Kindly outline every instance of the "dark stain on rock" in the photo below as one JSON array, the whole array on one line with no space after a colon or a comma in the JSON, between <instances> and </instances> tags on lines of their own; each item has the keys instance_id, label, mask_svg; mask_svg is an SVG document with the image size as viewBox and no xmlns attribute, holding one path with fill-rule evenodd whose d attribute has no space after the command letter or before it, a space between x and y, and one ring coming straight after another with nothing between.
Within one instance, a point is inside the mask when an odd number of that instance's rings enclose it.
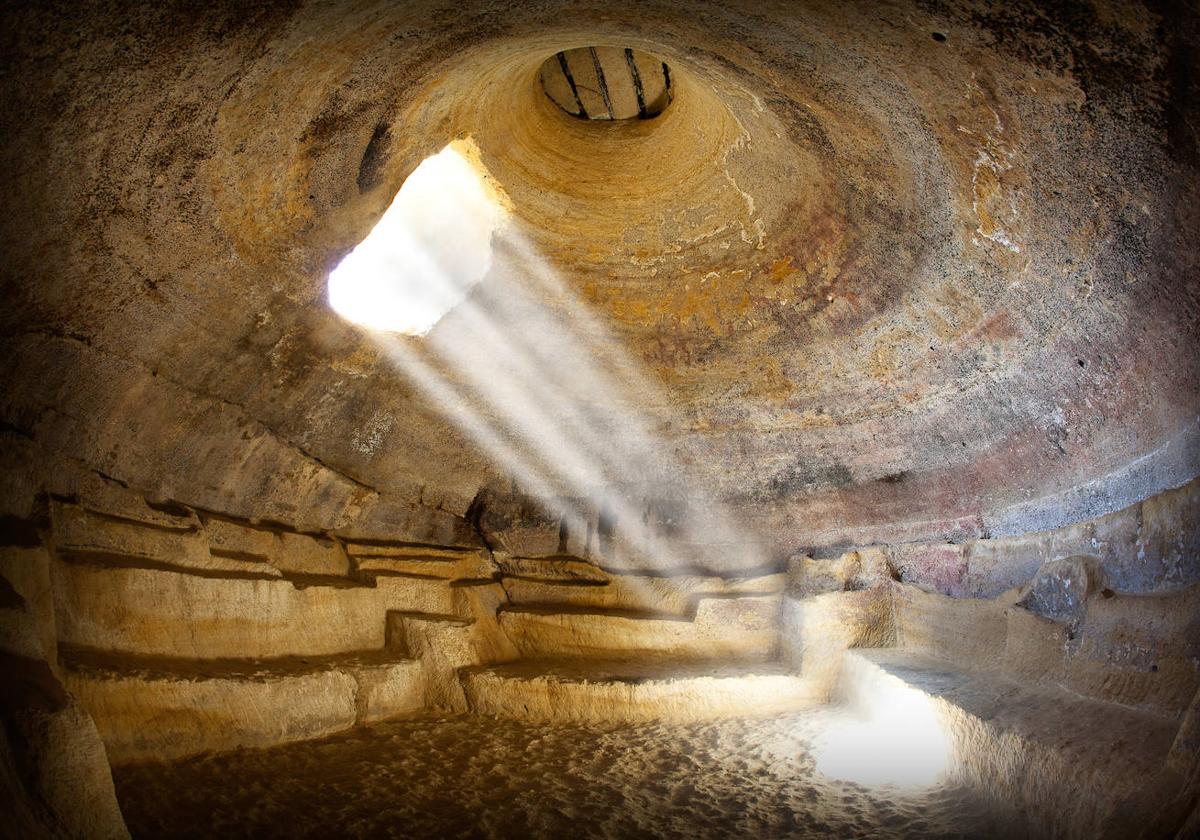
<instances>
[{"instance_id":1,"label":"dark stain on rock","mask_svg":"<svg viewBox=\"0 0 1200 840\"><path fill-rule=\"evenodd\" d=\"M559 514L546 510L543 500L525 494L499 492L490 488L483 488L477 493L467 511L466 519L490 535L515 527L525 527L533 525L558 527L560 519Z\"/></svg>"},{"instance_id":2,"label":"dark stain on rock","mask_svg":"<svg viewBox=\"0 0 1200 840\"><path fill-rule=\"evenodd\" d=\"M1144 85L1156 68L1155 52L1159 47L1153 38L1140 38L1137 31L1099 16L1091 3L1074 0L1063 0L1052 4L998 4L987 7L986 11L969 11L964 20L992 34L998 51L1044 70L1071 75L1085 94L1085 110L1092 114L1107 111L1162 128L1165 99L1145 95ZM940 17L959 17L959 9L938 0L925 0L919 4ZM1164 10L1164 17L1186 21L1186 11ZM1134 89L1142 89L1142 96L1131 96Z\"/></svg>"},{"instance_id":3,"label":"dark stain on rock","mask_svg":"<svg viewBox=\"0 0 1200 840\"><path fill-rule=\"evenodd\" d=\"M780 471L770 478L766 490L770 497L784 497L800 494L818 489L830 487L838 488L852 483L853 475L847 466L839 462L815 465L798 462Z\"/></svg>"},{"instance_id":4,"label":"dark stain on rock","mask_svg":"<svg viewBox=\"0 0 1200 840\"><path fill-rule=\"evenodd\" d=\"M985 320L981 330L981 337L991 341L1000 342L1020 337L1020 332L1014 323L1011 314L1006 311L1000 311Z\"/></svg>"},{"instance_id":5,"label":"dark stain on rock","mask_svg":"<svg viewBox=\"0 0 1200 840\"><path fill-rule=\"evenodd\" d=\"M779 117L793 142L802 147L814 151L824 159L832 160L836 159L836 151L824 127L807 107L785 95L767 98L763 104Z\"/></svg>"},{"instance_id":6,"label":"dark stain on rock","mask_svg":"<svg viewBox=\"0 0 1200 840\"><path fill-rule=\"evenodd\" d=\"M37 523L33 521L5 515L0 517L0 545L15 547L36 547L42 543L38 531Z\"/></svg>"},{"instance_id":7,"label":"dark stain on rock","mask_svg":"<svg viewBox=\"0 0 1200 840\"><path fill-rule=\"evenodd\" d=\"M382 165L387 159L387 151L391 137L390 128L387 124L379 123L375 128L362 157L357 176L357 185L360 193L365 193L379 184Z\"/></svg>"},{"instance_id":8,"label":"dark stain on rock","mask_svg":"<svg viewBox=\"0 0 1200 840\"><path fill-rule=\"evenodd\" d=\"M1165 113L1169 152L1177 162L1195 168L1200 168L1200 147L1193 103L1200 97L1200 57L1196 53L1197 40L1200 36L1200 28L1193 4L1174 0L1161 11L1165 20L1158 33L1161 41L1169 46L1170 53L1163 69L1163 75L1167 90Z\"/></svg>"},{"instance_id":9,"label":"dark stain on rock","mask_svg":"<svg viewBox=\"0 0 1200 840\"><path fill-rule=\"evenodd\" d=\"M327 144L339 135L360 125L366 112L375 107L371 102L347 103L341 94L336 93L331 96L318 114L309 123L300 137L303 142L320 146Z\"/></svg>"}]
</instances>

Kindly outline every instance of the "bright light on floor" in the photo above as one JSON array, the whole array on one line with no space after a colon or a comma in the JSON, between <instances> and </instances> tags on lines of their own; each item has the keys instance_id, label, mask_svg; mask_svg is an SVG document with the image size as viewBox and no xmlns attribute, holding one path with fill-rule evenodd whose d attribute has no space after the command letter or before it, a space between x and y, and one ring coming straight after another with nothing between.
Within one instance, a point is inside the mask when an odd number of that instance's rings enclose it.
<instances>
[{"instance_id":1,"label":"bright light on floor","mask_svg":"<svg viewBox=\"0 0 1200 840\"><path fill-rule=\"evenodd\" d=\"M330 274L328 288L330 306L345 318L372 329L415 335L425 334L447 313L462 302L490 268L492 259L491 237L501 223L504 211L474 165L450 144L440 152L424 160L405 181L395 199L370 233Z\"/></svg>"},{"instance_id":2,"label":"bright light on floor","mask_svg":"<svg viewBox=\"0 0 1200 840\"><path fill-rule=\"evenodd\" d=\"M831 723L814 745L817 770L825 776L870 786L889 785L904 788L921 788L936 784L944 775L950 763L950 745L944 728L929 697L918 690L869 679L860 688L861 692L843 718Z\"/></svg>"}]
</instances>

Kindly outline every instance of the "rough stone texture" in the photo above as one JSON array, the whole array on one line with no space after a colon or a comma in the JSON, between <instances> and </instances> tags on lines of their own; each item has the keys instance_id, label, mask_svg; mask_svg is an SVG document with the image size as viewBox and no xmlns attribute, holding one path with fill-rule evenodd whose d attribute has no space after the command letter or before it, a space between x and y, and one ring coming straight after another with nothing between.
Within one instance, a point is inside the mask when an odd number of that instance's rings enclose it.
<instances>
[{"instance_id":1,"label":"rough stone texture","mask_svg":"<svg viewBox=\"0 0 1200 840\"><path fill-rule=\"evenodd\" d=\"M210 551L215 554L236 557L245 560L258 560L268 562L277 549L278 535L270 529L255 526L250 523L231 520L220 517L206 516L203 523L209 540Z\"/></svg>"},{"instance_id":2,"label":"rough stone texture","mask_svg":"<svg viewBox=\"0 0 1200 840\"><path fill-rule=\"evenodd\" d=\"M1108 516L1044 534L957 544L904 544L793 558L786 574L670 576L601 566L602 560L558 555L522 558L472 547L442 547L298 532L169 504L147 504L121 493L93 503L116 514L53 499L45 519L10 521L2 568L46 617L39 622L0 621L17 653L57 648L63 682L93 719L113 761L128 762L325 736L361 723L427 709L568 721L690 720L795 710L828 700L843 673L845 651L896 643L904 654L936 658L973 677L975 703L1006 679L1051 696L1065 690L1117 720L1107 703L1136 708L1167 729L1194 704L1199 682L1200 594L1188 580L1195 484ZM1014 756L1056 767L1056 747L1020 733L1061 713L1052 705L1035 705L1029 717L982 724L963 717L967 756L987 755L993 740ZM1183 724L1164 771L1186 780L1196 759ZM1041 774L1032 789L1014 792L1048 807L1062 791ZM960 597L1007 577L1026 581L993 599ZM1184 814L1189 782L1175 796L1164 782L1164 814ZM980 784L1014 784L985 759L978 759ZM1135 785L1123 794L1140 814L1145 796ZM1110 588L1110 577L1144 587L1134 594ZM1102 773L1111 772L1111 754L1093 758ZM1085 543L1093 555L1060 557ZM1067 822L1093 826L1081 811ZM1137 578L1139 552L1150 570Z\"/></svg>"},{"instance_id":3,"label":"rough stone texture","mask_svg":"<svg viewBox=\"0 0 1200 840\"><path fill-rule=\"evenodd\" d=\"M830 592L859 590L871 586L892 575L892 552L882 547L871 547L843 553L835 557L814 557L807 555L794 556L788 560L788 590L791 595L804 596Z\"/></svg>"},{"instance_id":4,"label":"rough stone texture","mask_svg":"<svg viewBox=\"0 0 1200 840\"><path fill-rule=\"evenodd\" d=\"M773 655L777 640L776 619L779 607L779 596L734 596L726 598L699 598L693 616L682 617L648 612L589 609L515 607L507 608L499 613L500 626L511 639L522 656L532 658L575 656L606 658L618 653L627 656L669 656L682 659L731 658L765 659Z\"/></svg>"},{"instance_id":5,"label":"rough stone texture","mask_svg":"<svg viewBox=\"0 0 1200 840\"><path fill-rule=\"evenodd\" d=\"M900 544L892 549L892 568L901 581L918 581L932 589L954 596L961 597L967 594L965 582L967 563L962 546L953 544Z\"/></svg>"},{"instance_id":6,"label":"rough stone texture","mask_svg":"<svg viewBox=\"0 0 1200 840\"><path fill-rule=\"evenodd\" d=\"M990 601L951 598L898 584L893 589L897 646L971 670L990 670L1023 683L1066 688L1079 695L1138 708L1166 717L1179 719L1199 687L1200 589L1194 586L1174 593L1152 596L1112 596L1092 592L1070 625L1044 618L1014 604L1015 597Z\"/></svg>"},{"instance_id":7,"label":"rough stone texture","mask_svg":"<svg viewBox=\"0 0 1200 840\"><path fill-rule=\"evenodd\" d=\"M45 547L40 545L24 546L0 545L0 589L4 594L0 602L5 606L0 612L0 635L5 652L35 660L46 660L53 668L56 663L57 632L50 571L51 559Z\"/></svg>"},{"instance_id":8,"label":"rough stone texture","mask_svg":"<svg viewBox=\"0 0 1200 840\"><path fill-rule=\"evenodd\" d=\"M993 598L1008 590L1026 586L1048 562L1074 557L1087 558L1100 587L1127 594L1166 592L1200 582L1200 479L1148 498L1119 511L1052 530L1002 538L966 540L960 543L906 543L865 547L846 552L837 549L827 550L818 561L808 557L791 571L796 586L822 592L834 585L821 576L846 577L857 564L868 570L853 587L886 574L933 591L957 597Z\"/></svg>"},{"instance_id":9,"label":"rough stone texture","mask_svg":"<svg viewBox=\"0 0 1200 840\"><path fill-rule=\"evenodd\" d=\"M687 667L677 662L660 663L601 662L589 662L585 667L566 661L521 663L473 669L464 674L463 681L469 707L473 712L504 717L561 722L622 722L652 720L695 721L741 715L768 716L811 707L821 699L811 683L782 667L760 664L740 667L719 661Z\"/></svg>"},{"instance_id":10,"label":"rough stone texture","mask_svg":"<svg viewBox=\"0 0 1200 840\"><path fill-rule=\"evenodd\" d=\"M418 658L426 676L428 706L440 710L467 711L467 705L459 675L465 669L483 664L510 661L518 657L517 649L499 624L498 612L508 600L502 585L493 581L468 579L455 582L453 591L457 611L452 615L439 615L394 611L388 613L387 638L388 646Z\"/></svg>"},{"instance_id":11,"label":"rough stone texture","mask_svg":"<svg viewBox=\"0 0 1200 840\"><path fill-rule=\"evenodd\" d=\"M894 643L896 634L891 593L885 586L849 592L832 592L804 597L786 596L781 606L780 657L804 678L814 696L827 700L831 697L840 676L844 651L853 648L884 647Z\"/></svg>"},{"instance_id":12,"label":"rough stone texture","mask_svg":"<svg viewBox=\"0 0 1200 840\"><path fill-rule=\"evenodd\" d=\"M689 615L695 613L697 599L706 596L763 595L780 593L785 581L783 574L741 579L728 579L716 577L651 577L636 575L615 575L597 579L585 579L569 586L553 579L504 576L504 587L512 603L539 606L563 605L572 607L635 610L650 607L659 613Z\"/></svg>"},{"instance_id":13,"label":"rough stone texture","mask_svg":"<svg viewBox=\"0 0 1200 840\"><path fill-rule=\"evenodd\" d=\"M258 682L245 680L211 679L196 681L139 678L127 675L107 677L72 676L68 683L99 727L112 762L176 758L211 749L224 750L326 736L355 724L355 680L348 675L334 670L323 673Z\"/></svg>"},{"instance_id":14,"label":"rough stone texture","mask_svg":"<svg viewBox=\"0 0 1200 840\"><path fill-rule=\"evenodd\" d=\"M1190 584L1200 580L1200 479L1180 489L1147 498L1140 504L1140 517L1135 544L1136 560L1126 555L1124 564L1106 564L1106 570L1116 588L1128 591L1142 591Z\"/></svg>"},{"instance_id":15,"label":"rough stone texture","mask_svg":"<svg viewBox=\"0 0 1200 840\"><path fill-rule=\"evenodd\" d=\"M65 683L95 721L112 763L173 759L205 751L267 746L278 743L322 737L366 721L377 720L423 709L425 684L418 662L388 660L378 655L313 658L267 661L197 662L145 659L121 659L82 653L67 661Z\"/></svg>"},{"instance_id":16,"label":"rough stone texture","mask_svg":"<svg viewBox=\"0 0 1200 840\"><path fill-rule=\"evenodd\" d=\"M129 838L116 798L106 751L94 721L59 679L46 555L43 549L5 546L0 549L0 713L0 799L5 805L5 831L21 837Z\"/></svg>"},{"instance_id":17,"label":"rough stone texture","mask_svg":"<svg viewBox=\"0 0 1200 840\"><path fill-rule=\"evenodd\" d=\"M1033 688L999 675L949 667L943 662L896 649L852 651L848 654L842 687L846 692L869 691L879 695L896 688L914 689L930 699L957 759L954 772L982 786L998 799L1022 809L1035 811L1047 836L1071 838L1169 836L1180 816L1165 806L1181 788L1182 778L1165 760L1171 748L1175 722L1110 704L1081 699L1066 692Z\"/></svg>"},{"instance_id":18,"label":"rough stone texture","mask_svg":"<svg viewBox=\"0 0 1200 840\"><path fill-rule=\"evenodd\" d=\"M303 574L345 576L350 573L350 560L341 544L332 540L284 532L279 535L281 544L274 564L283 571Z\"/></svg>"},{"instance_id":19,"label":"rough stone texture","mask_svg":"<svg viewBox=\"0 0 1200 840\"><path fill-rule=\"evenodd\" d=\"M787 657L816 697L825 693L848 646L887 643L993 675L1173 719L1194 708L1200 628L1200 172L1196 11L1187 3L762 3L694 0L323 4L280 4L15 4L0 13L3 64L0 247L0 506L3 572L34 619L0 609L0 630L52 699L29 725L32 745L6 746L6 785L24 752L69 769L17 780L33 793L74 777L111 817L97 739L58 683L58 644L126 657L110 678L76 682L116 743L160 708L197 721L188 749L318 734L416 701L379 666L357 681L339 670L254 679L141 679L130 656L200 661L404 652L417 658L427 706L470 709L460 675L533 668L533 677L504 680L504 708L586 702L588 682L512 658L632 655ZM448 402L396 363L459 348L449 387L496 372L498 355L461 305L427 337L385 344L336 317L325 301L328 272L370 230L416 165L454 139L470 147L534 257L516 264L510 239L472 299L493 304L513 280L545 268L565 290L534 301L549 323L575 326L576 354L617 345L637 375L622 389L567 390L570 404L523 405L523 421L548 433L579 420L587 433L572 448L546 443L531 477L504 461L469 428L503 415L468 389ZM676 97L659 118L611 124L570 119L537 88L538 69L558 50L621 44L669 62ZM737 686L696 674L692 683L599 681L594 710L692 704ZM582 489L553 472L581 450L619 450L635 430L665 459L628 459L617 473L589 469ZM555 390L596 373L559 352L530 384ZM499 319L500 348L528 348L547 338L523 318ZM272 728L291 688L305 693L289 733ZM752 588L791 558L787 595ZM1068 813L1071 831L1095 827L1081 810ZM22 824L51 819L23 805Z\"/></svg>"},{"instance_id":20,"label":"rough stone texture","mask_svg":"<svg viewBox=\"0 0 1200 840\"><path fill-rule=\"evenodd\" d=\"M1200 827L1200 690L1198 690L1183 718L1172 746L1169 762L1174 770L1184 779L1183 785L1171 806L1171 812L1182 817L1178 837L1182 838L1195 835Z\"/></svg>"},{"instance_id":21,"label":"rough stone texture","mask_svg":"<svg viewBox=\"0 0 1200 840\"><path fill-rule=\"evenodd\" d=\"M199 526L199 522L167 525L150 524L140 521L122 519L92 512L75 505L68 505L56 502L51 509L55 549L61 556L102 561L128 558L127 562L148 562L166 566L238 573L255 573L262 576L279 577L279 571L266 561L270 555L264 555L262 562L247 556L239 558L212 552L204 530Z\"/></svg>"},{"instance_id":22,"label":"rough stone texture","mask_svg":"<svg viewBox=\"0 0 1200 840\"><path fill-rule=\"evenodd\" d=\"M359 572L376 576L387 575L418 575L442 577L446 579L481 579L493 575L495 568L488 553L477 549L457 549L401 545L348 543L346 549Z\"/></svg>"},{"instance_id":23,"label":"rough stone texture","mask_svg":"<svg viewBox=\"0 0 1200 840\"><path fill-rule=\"evenodd\" d=\"M4 215L3 432L14 508L56 483L55 457L162 498L309 531L355 527L362 534L448 545L475 537L462 519L480 488L508 479L359 333L324 305L325 274L368 230L419 161L456 136L468 136L539 250L662 387L640 401L667 445L695 469L697 484L731 500L748 528L779 549L1014 534L1104 514L1197 474L1197 275L1196 18L1186 4L992 5L959 1L934 5L637 3L361 4L351 9L307 3L245 8L14 6L4 12ZM669 61L678 95L659 119L602 125L568 118L537 89L537 68L558 50L597 42L625 44Z\"/></svg>"},{"instance_id":24,"label":"rough stone texture","mask_svg":"<svg viewBox=\"0 0 1200 840\"><path fill-rule=\"evenodd\" d=\"M355 723L367 723L423 711L428 707L427 684L420 663L411 661L373 663L365 662L354 664L347 669L357 682Z\"/></svg>"},{"instance_id":25,"label":"rough stone texture","mask_svg":"<svg viewBox=\"0 0 1200 840\"><path fill-rule=\"evenodd\" d=\"M60 562L53 566L59 637L61 642L138 654L195 657L266 657L359 651L383 647L385 613L390 609L413 609L447 614L453 609L453 593L444 580L380 578L375 585L316 585L299 588L293 581L203 577L178 572L136 568L112 568Z\"/></svg>"},{"instance_id":26,"label":"rough stone texture","mask_svg":"<svg viewBox=\"0 0 1200 840\"><path fill-rule=\"evenodd\" d=\"M1018 605L1044 617L1073 626L1081 619L1087 596L1100 587L1096 585L1096 573L1089 568L1088 558L1077 557L1051 561L1044 564L1030 584L1027 592Z\"/></svg>"},{"instance_id":27,"label":"rough stone texture","mask_svg":"<svg viewBox=\"0 0 1200 840\"><path fill-rule=\"evenodd\" d=\"M0 660L5 675L0 707L4 727L0 739L0 794L5 799L6 830L24 837L129 838L116 797L105 747L90 715L69 695L45 662L2 654Z\"/></svg>"}]
</instances>

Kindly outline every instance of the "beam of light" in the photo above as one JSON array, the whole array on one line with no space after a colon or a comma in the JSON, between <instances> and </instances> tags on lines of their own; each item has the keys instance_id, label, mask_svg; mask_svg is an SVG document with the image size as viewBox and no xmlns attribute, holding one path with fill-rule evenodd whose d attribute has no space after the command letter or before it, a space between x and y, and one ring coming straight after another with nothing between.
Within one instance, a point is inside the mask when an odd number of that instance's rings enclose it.
<instances>
[{"instance_id":1,"label":"beam of light","mask_svg":"<svg viewBox=\"0 0 1200 840\"><path fill-rule=\"evenodd\" d=\"M645 406L663 406L668 402L610 332L567 288L521 233L508 228L498 239L495 271L454 317L472 342L460 342L460 331L433 332L428 341L439 359L450 362L502 415L501 422L522 437L531 452L554 453L553 470L563 485L592 494L639 479L649 488L687 488L697 499L711 494L687 471L655 431ZM709 498L703 509L703 523L687 519L672 539L662 539L650 529L638 527L643 514L619 496L607 500L616 525L615 543L642 548L666 569L688 566L687 547L701 544L726 546L762 566L747 535L731 525L722 505Z\"/></svg>"},{"instance_id":2,"label":"beam of light","mask_svg":"<svg viewBox=\"0 0 1200 840\"><path fill-rule=\"evenodd\" d=\"M817 770L827 777L872 786L888 785L906 789L918 789L933 786L944 778L951 766L952 752L949 738L931 696L893 677L853 663L847 658L841 690L847 705L833 709L835 717L813 744Z\"/></svg>"},{"instance_id":3,"label":"beam of light","mask_svg":"<svg viewBox=\"0 0 1200 840\"><path fill-rule=\"evenodd\" d=\"M613 526L608 551L660 571L691 568L695 548L719 546L739 553L740 566L761 567L755 541L739 530L711 492L695 479L656 430L673 420L659 415L670 402L618 339L569 288L503 210L475 167L450 145L415 169L374 231L329 277L330 302L343 317L366 326L384 355L418 387L435 407L527 492L558 505L555 512L580 525L593 521L597 506L603 506ZM701 512L672 524L668 534L648 523L644 501L663 493L707 500ZM422 341L408 340L395 333L424 334Z\"/></svg>"},{"instance_id":4,"label":"beam of light","mask_svg":"<svg viewBox=\"0 0 1200 840\"><path fill-rule=\"evenodd\" d=\"M408 178L371 233L331 273L328 283L329 303L344 318L371 328L413 335L425 334L449 311L462 302L491 266L491 237L504 215L471 164L451 146L423 161Z\"/></svg>"}]
</instances>

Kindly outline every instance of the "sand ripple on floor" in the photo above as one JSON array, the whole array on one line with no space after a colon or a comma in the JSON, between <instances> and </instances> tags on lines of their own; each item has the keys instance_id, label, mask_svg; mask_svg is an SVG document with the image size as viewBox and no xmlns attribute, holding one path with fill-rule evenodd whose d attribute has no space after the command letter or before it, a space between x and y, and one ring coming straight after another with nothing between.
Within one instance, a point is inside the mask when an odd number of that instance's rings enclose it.
<instances>
[{"instance_id":1,"label":"sand ripple on floor","mask_svg":"<svg viewBox=\"0 0 1200 840\"><path fill-rule=\"evenodd\" d=\"M319 741L191 759L173 764L151 764L120 768L114 774L124 812L134 837L455 837L520 838L933 837L1021 836L1027 833L1015 818L970 789L948 784L914 794L829 780L817 773L808 747L827 719L820 711L758 720L745 719L686 725L658 723L622 726L546 725L472 717L426 718L376 724Z\"/></svg>"}]
</instances>

